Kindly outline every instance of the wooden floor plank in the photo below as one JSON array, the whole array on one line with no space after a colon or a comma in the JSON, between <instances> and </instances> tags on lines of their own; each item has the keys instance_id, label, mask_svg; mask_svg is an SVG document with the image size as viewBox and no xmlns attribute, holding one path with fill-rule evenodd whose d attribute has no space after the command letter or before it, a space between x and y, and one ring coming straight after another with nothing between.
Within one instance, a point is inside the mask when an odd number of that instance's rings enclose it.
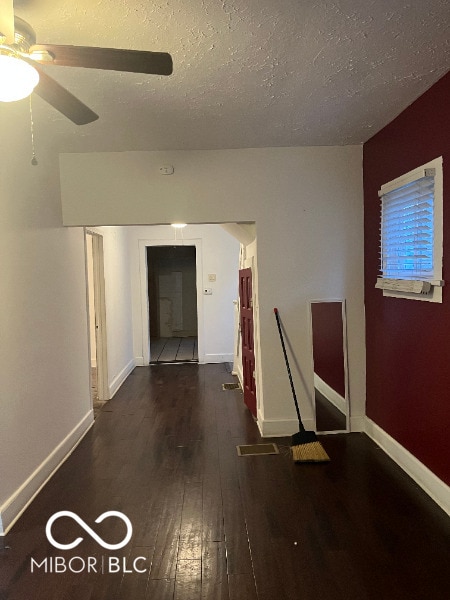
<instances>
[{"instance_id":1,"label":"wooden floor plank","mask_svg":"<svg viewBox=\"0 0 450 600\"><path fill-rule=\"evenodd\" d=\"M220 542L224 540L224 521L222 495L220 484L220 478L217 472L214 474L205 474L203 482L202 523L202 537L205 542Z\"/></svg>"},{"instance_id":2,"label":"wooden floor plank","mask_svg":"<svg viewBox=\"0 0 450 600\"><path fill-rule=\"evenodd\" d=\"M164 347L159 355L158 362L175 362L177 353L180 345L180 338L167 338Z\"/></svg>"},{"instance_id":3,"label":"wooden floor plank","mask_svg":"<svg viewBox=\"0 0 450 600\"><path fill-rule=\"evenodd\" d=\"M180 338L180 345L176 357L176 361L192 361L194 356L195 342L195 338Z\"/></svg>"},{"instance_id":4,"label":"wooden floor plank","mask_svg":"<svg viewBox=\"0 0 450 600\"><path fill-rule=\"evenodd\" d=\"M151 363L166 362L166 363L179 362L187 362L198 361L198 346L197 337L172 337L170 338L152 338L150 346Z\"/></svg>"},{"instance_id":5,"label":"wooden floor plank","mask_svg":"<svg viewBox=\"0 0 450 600\"><path fill-rule=\"evenodd\" d=\"M159 359L161 353L164 348L166 342L166 338L151 338L150 343L150 357L152 362L157 362Z\"/></svg>"},{"instance_id":6,"label":"wooden floor plank","mask_svg":"<svg viewBox=\"0 0 450 600\"><path fill-rule=\"evenodd\" d=\"M147 591L145 596L146 600L173 600L174 597L175 581L174 579L160 579L156 580L150 580L148 584Z\"/></svg>"},{"instance_id":7,"label":"wooden floor plank","mask_svg":"<svg viewBox=\"0 0 450 600\"><path fill-rule=\"evenodd\" d=\"M209 542L204 543L202 558L202 599L207 600L228 600L229 596L227 568L226 546L225 542Z\"/></svg>"},{"instance_id":8,"label":"wooden floor plank","mask_svg":"<svg viewBox=\"0 0 450 600\"><path fill-rule=\"evenodd\" d=\"M174 600L197 600L201 598L202 579L201 566L201 559L196 560L178 560L177 565Z\"/></svg>"},{"instance_id":9,"label":"wooden floor plank","mask_svg":"<svg viewBox=\"0 0 450 600\"><path fill-rule=\"evenodd\" d=\"M364 434L339 434L320 438L332 461L321 465L295 465L291 458L288 438L264 440L243 401L241 390L222 391L222 383L235 381L226 365L172 364L136 368L107 406L101 409L91 430L21 516L5 538L6 549L0 551L0 600L262 600L349 600L447 599L450 556L450 520L425 493ZM97 517L108 510L122 511L133 524L133 535L127 547L114 551L105 550L73 520L67 519L54 524L55 537L67 542L83 536L82 544L69 551L52 547L44 532L49 517L59 510L72 510L105 540L121 540L125 526L121 521L96 523ZM142 555L145 572L91 573L49 573L42 568L32 573L29 562L62 555L66 558L116 556L130 564ZM280 455L239 457L235 445L276 441Z\"/></svg>"},{"instance_id":10,"label":"wooden floor plank","mask_svg":"<svg viewBox=\"0 0 450 600\"><path fill-rule=\"evenodd\" d=\"M243 574L231 574L229 577L229 594L230 600L258 600L258 596L256 590L255 583L253 575Z\"/></svg>"}]
</instances>

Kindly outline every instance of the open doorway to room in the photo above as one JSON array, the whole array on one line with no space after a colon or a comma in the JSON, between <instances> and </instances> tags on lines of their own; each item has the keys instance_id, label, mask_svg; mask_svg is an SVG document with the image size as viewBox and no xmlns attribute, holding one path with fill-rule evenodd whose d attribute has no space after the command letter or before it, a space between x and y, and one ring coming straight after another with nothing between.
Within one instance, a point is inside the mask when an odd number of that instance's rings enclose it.
<instances>
[{"instance_id":1,"label":"open doorway to room","mask_svg":"<svg viewBox=\"0 0 450 600\"><path fill-rule=\"evenodd\" d=\"M86 271L88 306L90 362L91 370L91 395L94 414L109 400L109 394L107 364L106 323L104 263L103 236L87 230L85 234L86 248Z\"/></svg>"},{"instance_id":2,"label":"open doorway to room","mask_svg":"<svg viewBox=\"0 0 450 600\"><path fill-rule=\"evenodd\" d=\"M148 299L149 315L150 353L151 363L198 362L198 344L196 247L187 245L147 246Z\"/></svg>"}]
</instances>

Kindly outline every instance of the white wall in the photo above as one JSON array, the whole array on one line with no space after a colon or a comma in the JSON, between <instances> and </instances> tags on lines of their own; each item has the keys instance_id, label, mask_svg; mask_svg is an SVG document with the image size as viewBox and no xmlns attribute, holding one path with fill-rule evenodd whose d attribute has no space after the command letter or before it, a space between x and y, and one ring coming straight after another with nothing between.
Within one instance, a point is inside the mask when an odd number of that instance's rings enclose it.
<instances>
[{"instance_id":1,"label":"white wall","mask_svg":"<svg viewBox=\"0 0 450 600\"><path fill-rule=\"evenodd\" d=\"M93 237L92 235L86 235L86 256L87 276L88 298L89 325L90 339L90 347L91 367L97 367L97 348L96 331L95 308L94 283L93 247L92 241Z\"/></svg>"},{"instance_id":2,"label":"white wall","mask_svg":"<svg viewBox=\"0 0 450 600\"><path fill-rule=\"evenodd\" d=\"M107 355L109 396L113 396L135 365L133 353L131 286L128 243L126 228L120 227L90 228L103 236L106 316Z\"/></svg>"},{"instance_id":3,"label":"white wall","mask_svg":"<svg viewBox=\"0 0 450 600\"><path fill-rule=\"evenodd\" d=\"M313 414L312 400L313 378L307 304L311 299L344 297L347 302L350 400L352 429L362 427L365 404L365 358L363 292L363 242L362 147L341 147L285 148L203 151L102 153L61 155L61 178L64 222L68 225L123 224L157 224L181 221L194 223L257 222L259 296L257 309L260 338L260 385L258 391L259 413L263 416L259 426L265 434L291 433L298 428L272 308L277 305L295 354L292 369L305 423L311 427ZM161 164L174 164L175 173L170 176L161 176L158 171Z\"/></svg>"},{"instance_id":4,"label":"white wall","mask_svg":"<svg viewBox=\"0 0 450 600\"><path fill-rule=\"evenodd\" d=\"M0 300L0 529L1 535L62 458L92 422L89 376L88 332L86 306L84 239L82 229L66 229L62 227L58 162L58 156L41 139L38 148L39 166L31 166L29 118L16 118L16 107L1 106L0 123L3 142L0 146L0 252L1 259Z\"/></svg>"},{"instance_id":5,"label":"white wall","mask_svg":"<svg viewBox=\"0 0 450 600\"><path fill-rule=\"evenodd\" d=\"M148 341L147 275L145 269L145 245L195 244L197 249L197 290L198 308L199 362L233 362L234 326L234 307L233 302L238 296L238 269L239 243L218 225L188 225L183 231L183 242L179 231L175 240L174 228L169 226L127 227L129 240L130 266L133 304L133 323L134 355L136 364L146 364L146 356L145 347ZM212 289L212 295L203 295L202 291L205 286ZM216 274L216 282L208 282L208 274Z\"/></svg>"}]
</instances>

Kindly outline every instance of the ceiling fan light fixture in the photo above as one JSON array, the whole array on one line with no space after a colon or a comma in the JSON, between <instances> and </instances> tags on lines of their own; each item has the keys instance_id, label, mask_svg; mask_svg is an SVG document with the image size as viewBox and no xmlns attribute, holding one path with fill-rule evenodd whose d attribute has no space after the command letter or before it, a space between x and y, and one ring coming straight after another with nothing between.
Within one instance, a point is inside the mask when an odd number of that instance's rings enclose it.
<instances>
[{"instance_id":1,"label":"ceiling fan light fixture","mask_svg":"<svg viewBox=\"0 0 450 600\"><path fill-rule=\"evenodd\" d=\"M0 102L13 102L25 98L31 94L39 81L39 74L35 68L23 60L9 54L1 53L0 56Z\"/></svg>"}]
</instances>

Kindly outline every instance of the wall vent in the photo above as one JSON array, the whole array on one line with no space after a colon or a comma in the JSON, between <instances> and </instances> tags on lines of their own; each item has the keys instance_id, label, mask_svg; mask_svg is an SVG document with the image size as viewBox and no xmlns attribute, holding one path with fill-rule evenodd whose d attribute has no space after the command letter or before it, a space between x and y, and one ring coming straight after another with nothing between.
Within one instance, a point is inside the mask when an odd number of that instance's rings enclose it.
<instances>
[{"instance_id":1,"label":"wall vent","mask_svg":"<svg viewBox=\"0 0 450 600\"><path fill-rule=\"evenodd\" d=\"M240 384L238 383L223 383L222 385L222 389L224 390L228 390L241 389Z\"/></svg>"}]
</instances>

